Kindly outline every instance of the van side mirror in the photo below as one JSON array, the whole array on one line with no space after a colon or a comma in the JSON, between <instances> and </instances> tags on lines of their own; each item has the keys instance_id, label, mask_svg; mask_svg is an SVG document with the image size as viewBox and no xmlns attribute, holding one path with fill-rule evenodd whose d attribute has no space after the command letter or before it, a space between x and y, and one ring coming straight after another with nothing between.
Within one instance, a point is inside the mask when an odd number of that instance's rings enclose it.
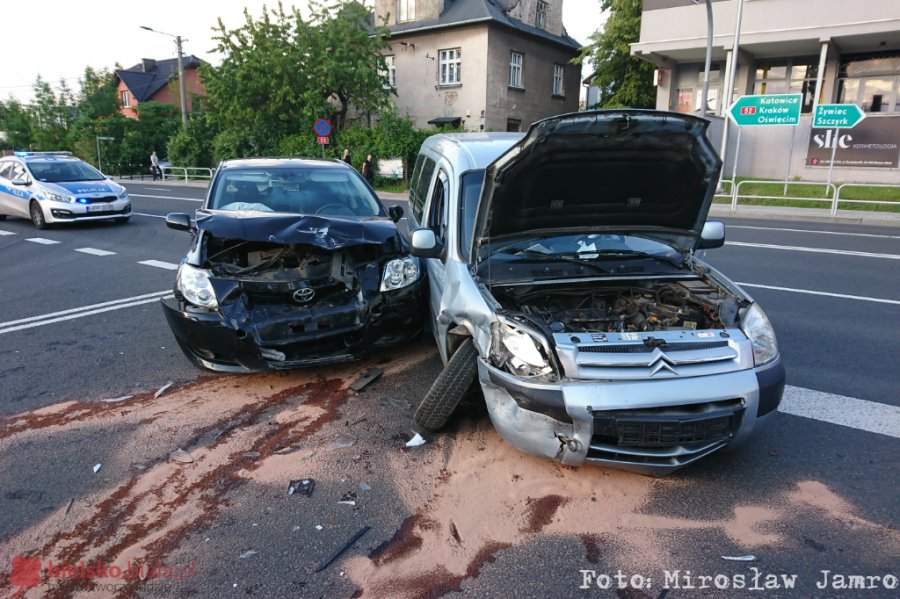
<instances>
[{"instance_id":1,"label":"van side mirror","mask_svg":"<svg viewBox=\"0 0 900 599\"><path fill-rule=\"evenodd\" d=\"M393 206L388 209L388 213L392 221L395 223L399 222L404 216L404 209L400 206Z\"/></svg>"},{"instance_id":2,"label":"van side mirror","mask_svg":"<svg viewBox=\"0 0 900 599\"><path fill-rule=\"evenodd\" d=\"M411 238L411 255L424 258L439 258L443 249L437 241L436 237L433 230L424 228L413 230Z\"/></svg>"},{"instance_id":3,"label":"van side mirror","mask_svg":"<svg viewBox=\"0 0 900 599\"><path fill-rule=\"evenodd\" d=\"M711 249L723 247L725 239L725 226L723 222L719 221L707 221L702 230L700 240L698 245L698 249Z\"/></svg>"},{"instance_id":4,"label":"van side mirror","mask_svg":"<svg viewBox=\"0 0 900 599\"><path fill-rule=\"evenodd\" d=\"M184 213L169 213L166 217L166 226L172 229L183 231L192 231L191 219L189 215Z\"/></svg>"}]
</instances>

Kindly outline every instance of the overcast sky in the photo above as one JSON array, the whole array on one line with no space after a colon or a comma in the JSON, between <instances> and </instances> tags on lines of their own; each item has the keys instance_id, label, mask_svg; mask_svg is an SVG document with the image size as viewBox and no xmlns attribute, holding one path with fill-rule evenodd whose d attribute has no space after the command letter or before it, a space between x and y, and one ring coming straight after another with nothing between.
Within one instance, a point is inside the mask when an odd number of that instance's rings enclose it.
<instances>
[{"instance_id":1,"label":"overcast sky","mask_svg":"<svg viewBox=\"0 0 900 599\"><path fill-rule=\"evenodd\" d=\"M4 56L0 70L0 98L14 97L27 103L32 99L31 87L38 74L53 85L63 78L73 90L78 89L78 80L86 66L112 69L117 62L126 68L138 63L141 58L175 58L176 49L173 38L140 29L141 25L183 37L185 54L193 54L214 64L220 61L213 51L212 28L220 16L229 29L242 24L244 7L248 7L252 16L261 14L263 2L250 0L153 0L139 3L114 0L1 0L5 17L0 43L0 55ZM564 24L571 36L582 44L602 23L598 0L564 0ZM285 7L296 6L305 12L306 0L284 0ZM268 6L277 6L277 0L269 0Z\"/></svg>"}]
</instances>

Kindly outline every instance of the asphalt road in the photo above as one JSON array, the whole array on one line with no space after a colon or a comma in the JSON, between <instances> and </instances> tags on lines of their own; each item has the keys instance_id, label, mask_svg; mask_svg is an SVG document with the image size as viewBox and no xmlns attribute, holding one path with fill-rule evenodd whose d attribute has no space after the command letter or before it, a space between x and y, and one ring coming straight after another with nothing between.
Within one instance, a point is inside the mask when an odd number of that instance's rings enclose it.
<instances>
[{"instance_id":1,"label":"asphalt road","mask_svg":"<svg viewBox=\"0 0 900 599\"><path fill-rule=\"evenodd\" d=\"M164 227L164 214L197 208L203 188L128 182L135 214L127 225L88 225L37 232L25 220L0 221L0 301L4 307L0 335L0 592L8 592L10 557L28 553L42 557L58 544L73 543L67 559L133 556L140 546L173 563L196 562L196 577L178 586L142 588L146 596L350 596L359 588L368 596L439 596L458 588L475 597L660 597L664 570L705 574L798 574L800 591L669 588L666 597L722 596L895 597L897 590L815 588L822 571L869 575L900 575L899 430L891 436L811 417L781 414L773 426L736 454L716 455L661 481L591 467L574 471L519 454L500 441L477 404L464 409L447 434L418 449L404 450L413 407L441 367L428 339L350 367L270 376L222 377L200 374L179 353L157 303L168 290L190 237ZM852 409L899 405L900 228L771 220L726 219L728 244L704 257L759 299L775 326L791 386L818 399L832 393ZM654 578L649 589L580 588L591 572L614 574L618 571ZM348 380L375 363L389 371L361 395L331 392L328 381ZM314 566L365 523L373 529L330 569L314 574ZM312 475L320 482L312 498L286 499L287 481ZM166 458L179 446L203 457L185 466ZM169 381L177 384L158 401L151 394ZM357 494L355 507L338 503L350 490ZM754 561L732 562L721 557L749 555ZM101 401L131 395L119 404Z\"/></svg>"}]
</instances>

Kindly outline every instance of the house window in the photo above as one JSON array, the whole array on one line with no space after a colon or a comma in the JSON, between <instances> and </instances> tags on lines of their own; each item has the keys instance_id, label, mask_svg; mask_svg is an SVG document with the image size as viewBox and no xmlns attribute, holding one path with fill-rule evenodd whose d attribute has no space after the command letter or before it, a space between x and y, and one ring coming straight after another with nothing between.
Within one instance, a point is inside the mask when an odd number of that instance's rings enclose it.
<instances>
[{"instance_id":1,"label":"house window","mask_svg":"<svg viewBox=\"0 0 900 599\"><path fill-rule=\"evenodd\" d=\"M523 54L516 52L512 52L510 57L509 74L509 86L519 88L523 88Z\"/></svg>"},{"instance_id":2,"label":"house window","mask_svg":"<svg viewBox=\"0 0 900 599\"><path fill-rule=\"evenodd\" d=\"M127 108L131 106L130 97L130 92L128 91L122 91L121 94L122 102L122 106L126 108Z\"/></svg>"},{"instance_id":3,"label":"house window","mask_svg":"<svg viewBox=\"0 0 900 599\"><path fill-rule=\"evenodd\" d=\"M401 22L411 21L415 20L415 0L398 0L398 21Z\"/></svg>"},{"instance_id":4,"label":"house window","mask_svg":"<svg viewBox=\"0 0 900 599\"><path fill-rule=\"evenodd\" d=\"M547 2L539 1L537 3L535 26L541 29L546 29L547 15L549 7Z\"/></svg>"},{"instance_id":5,"label":"house window","mask_svg":"<svg viewBox=\"0 0 900 599\"><path fill-rule=\"evenodd\" d=\"M508 118L507 121L506 132L517 132L521 131L521 119L514 119Z\"/></svg>"},{"instance_id":6,"label":"house window","mask_svg":"<svg viewBox=\"0 0 900 599\"><path fill-rule=\"evenodd\" d=\"M553 77L553 95L558 96L564 96L564 65L554 64Z\"/></svg>"},{"instance_id":7,"label":"house window","mask_svg":"<svg viewBox=\"0 0 900 599\"><path fill-rule=\"evenodd\" d=\"M385 89L396 88L395 67L395 56L391 55L389 56L385 56L386 72L382 72L382 76L386 77L384 85Z\"/></svg>"},{"instance_id":8,"label":"house window","mask_svg":"<svg viewBox=\"0 0 900 599\"><path fill-rule=\"evenodd\" d=\"M755 72L754 95L802 93L801 113L811 113L814 102L816 81L818 69L817 61L813 59L793 59L795 60L763 62L758 64Z\"/></svg>"},{"instance_id":9,"label":"house window","mask_svg":"<svg viewBox=\"0 0 900 599\"><path fill-rule=\"evenodd\" d=\"M448 85L459 84L461 81L461 50L458 48L453 49L439 50L439 85Z\"/></svg>"}]
</instances>

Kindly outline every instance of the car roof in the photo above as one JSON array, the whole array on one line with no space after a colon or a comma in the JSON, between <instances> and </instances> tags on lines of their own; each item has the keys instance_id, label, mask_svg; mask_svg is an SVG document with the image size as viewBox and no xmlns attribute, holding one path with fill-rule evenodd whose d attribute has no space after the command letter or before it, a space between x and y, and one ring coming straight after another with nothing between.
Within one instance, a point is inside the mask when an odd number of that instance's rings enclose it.
<instances>
[{"instance_id":1,"label":"car roof","mask_svg":"<svg viewBox=\"0 0 900 599\"><path fill-rule=\"evenodd\" d=\"M261 157L259 158L248 158L232 159L223 161L219 167L224 168L247 167L280 167L284 166L311 167L352 168L344 162L336 159L299 158L283 157Z\"/></svg>"},{"instance_id":2,"label":"car roof","mask_svg":"<svg viewBox=\"0 0 900 599\"><path fill-rule=\"evenodd\" d=\"M440 155L445 156L460 168L460 172L473 169L484 169L498 157L524 137L525 133L511 132L513 133L500 132L496 133L461 133L439 134L427 138L423 144L423 150L431 150Z\"/></svg>"}]
</instances>

